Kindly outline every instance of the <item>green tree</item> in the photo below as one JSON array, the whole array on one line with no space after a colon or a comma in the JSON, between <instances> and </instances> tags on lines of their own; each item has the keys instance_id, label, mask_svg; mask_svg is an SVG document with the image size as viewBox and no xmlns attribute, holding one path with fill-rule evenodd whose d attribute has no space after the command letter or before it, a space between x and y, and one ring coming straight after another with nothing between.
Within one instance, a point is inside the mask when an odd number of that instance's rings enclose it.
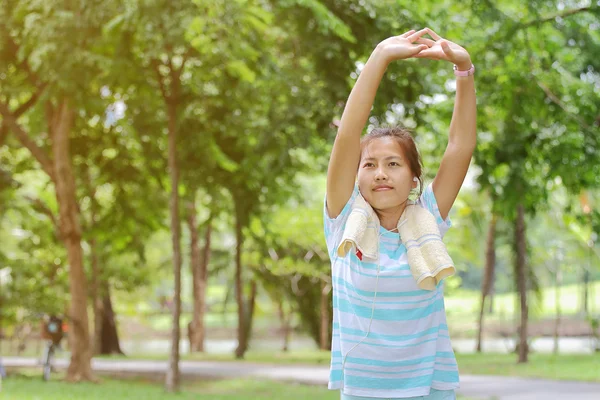
<instances>
[{"instance_id":1,"label":"green tree","mask_svg":"<svg viewBox=\"0 0 600 400\"><path fill-rule=\"evenodd\" d=\"M20 145L27 148L53 183L57 202L59 235L67 250L69 269L71 341L71 361L67 374L70 380L92 379L90 346L87 307L87 285L83 265L80 219L71 159L70 142L73 126L77 118L78 103L85 103L80 88L90 84L100 75L104 60L101 55L102 41L98 34L110 13L113 3L108 2L88 6L31 0L3 2L0 8L2 52L1 67L8 83L1 88L0 113L4 132L9 128Z\"/></svg>"},{"instance_id":2,"label":"green tree","mask_svg":"<svg viewBox=\"0 0 600 400\"><path fill-rule=\"evenodd\" d=\"M482 119L479 150L475 159L484 171L478 180L497 200L494 211L515 223L515 272L521 307L519 362L527 362L527 320L528 308L526 291L532 284L532 272L527 262L526 250L525 215L533 215L548 203L547 183L559 175L570 190L578 192L581 187L598 184L593 165L597 165L597 135L591 127L599 111L593 99L594 85L589 83L584 74L597 70L597 61L585 56L579 58L580 48L588 50L597 49L600 41L596 32L587 29L588 24L598 20L598 7L572 8L557 12L557 1L536 1L520 7L517 12L507 5L474 3L479 18L472 18L470 26L482 33L495 20L496 27L491 39L481 40L476 48L480 58L491 66L480 73L479 83ZM576 106L573 102L576 93L580 95ZM574 113L574 106L581 111L577 118Z\"/></svg>"}]
</instances>

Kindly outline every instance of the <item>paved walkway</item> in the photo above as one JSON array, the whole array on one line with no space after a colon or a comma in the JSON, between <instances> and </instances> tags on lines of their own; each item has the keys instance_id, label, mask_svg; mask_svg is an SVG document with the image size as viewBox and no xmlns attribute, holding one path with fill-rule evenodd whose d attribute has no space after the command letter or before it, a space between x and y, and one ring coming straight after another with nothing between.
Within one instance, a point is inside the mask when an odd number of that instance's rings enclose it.
<instances>
[{"instance_id":1,"label":"paved walkway","mask_svg":"<svg viewBox=\"0 0 600 400\"><path fill-rule=\"evenodd\" d=\"M600 400L600 383L589 383L579 382L492 376L461 375L461 388L457 391L461 395L472 399L507 400ZM180 368L182 374L204 378L256 377L284 381L292 381L309 384L326 385L328 377L328 367L324 366L286 365L276 365L241 362L181 361ZM164 373L167 368L167 361L126 360L118 360L94 359L92 365L94 370L100 372L123 373ZM5 357L3 361L6 367L38 367L38 360L33 358ZM57 359L55 365L59 368L66 368L69 360Z\"/></svg>"}]
</instances>

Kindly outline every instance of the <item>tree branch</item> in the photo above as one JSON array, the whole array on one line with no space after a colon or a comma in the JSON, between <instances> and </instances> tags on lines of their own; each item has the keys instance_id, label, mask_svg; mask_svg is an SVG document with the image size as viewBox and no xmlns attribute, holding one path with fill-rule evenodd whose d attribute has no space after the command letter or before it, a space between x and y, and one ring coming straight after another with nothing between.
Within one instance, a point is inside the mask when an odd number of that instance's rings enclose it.
<instances>
[{"instance_id":1,"label":"tree branch","mask_svg":"<svg viewBox=\"0 0 600 400\"><path fill-rule=\"evenodd\" d=\"M185 65L189 59L192 55L196 54L196 50L191 47L190 46L182 56L182 62L180 67L176 71L177 77L179 80L181 76L184 69Z\"/></svg>"},{"instance_id":2,"label":"tree branch","mask_svg":"<svg viewBox=\"0 0 600 400\"><path fill-rule=\"evenodd\" d=\"M37 86L36 92L31 96L29 100L18 107L12 114L15 119L17 119L35 104L47 86L47 82Z\"/></svg>"},{"instance_id":3,"label":"tree branch","mask_svg":"<svg viewBox=\"0 0 600 400\"><path fill-rule=\"evenodd\" d=\"M30 196L24 196L25 199L32 203L34 209L43 214L49 217L53 224L56 229L57 234L60 236L60 231L58 222L54 214L50 208L41 200L37 198L34 198Z\"/></svg>"},{"instance_id":4,"label":"tree branch","mask_svg":"<svg viewBox=\"0 0 600 400\"><path fill-rule=\"evenodd\" d=\"M159 68L159 64L158 60L155 59L151 60L152 67L153 67L156 74L161 93L165 101L169 101L170 99L165 86L162 75L161 74Z\"/></svg>"},{"instance_id":5,"label":"tree branch","mask_svg":"<svg viewBox=\"0 0 600 400\"><path fill-rule=\"evenodd\" d=\"M20 105L12 114L15 119L17 119L36 103L43 91L47 85L43 84L38 86L38 90L32 95L28 101ZM9 132L8 127L5 121L2 121L2 123L0 126L0 147L4 142Z\"/></svg>"},{"instance_id":6,"label":"tree branch","mask_svg":"<svg viewBox=\"0 0 600 400\"><path fill-rule=\"evenodd\" d=\"M3 118L3 124L6 124L16 135L21 144L28 149L40 164L43 169L54 182L55 176L53 165L51 160L48 156L34 141L30 139L28 135L22 127L18 123L16 119L9 109L7 105L0 101L0 114Z\"/></svg>"},{"instance_id":7,"label":"tree branch","mask_svg":"<svg viewBox=\"0 0 600 400\"><path fill-rule=\"evenodd\" d=\"M542 19L537 19L525 22L518 21L512 18L495 6L491 1L487 0L486 3L489 7L493 8L497 13L501 14L504 19L510 21L509 27L506 31L500 30L489 40L490 44L500 40L504 41L507 38L513 35L516 31L536 25L541 25L541 24L553 21L558 17L565 18L583 12L592 12L592 13L600 11L600 7L595 6L578 8L557 13L540 18ZM503 32L505 36L501 36Z\"/></svg>"},{"instance_id":8,"label":"tree branch","mask_svg":"<svg viewBox=\"0 0 600 400\"><path fill-rule=\"evenodd\" d=\"M181 70L176 70L173 66L171 62L169 62L170 73L171 83L170 81L171 93L171 101L174 103L178 103L180 100L180 93L181 83L180 78Z\"/></svg>"},{"instance_id":9,"label":"tree branch","mask_svg":"<svg viewBox=\"0 0 600 400\"><path fill-rule=\"evenodd\" d=\"M179 69L179 75L182 72L186 63L192 55L196 53L195 49L191 47L189 47L183 55L182 58L182 63L180 68Z\"/></svg>"},{"instance_id":10,"label":"tree branch","mask_svg":"<svg viewBox=\"0 0 600 400\"><path fill-rule=\"evenodd\" d=\"M578 9L567 10L560 13L556 13L543 18L538 20L533 20L525 23L521 23L519 28L526 28L530 26L535 25L542 24L548 22L553 21L557 18L565 18L578 13L583 12L588 12L599 11L600 7L583 7Z\"/></svg>"},{"instance_id":11,"label":"tree branch","mask_svg":"<svg viewBox=\"0 0 600 400\"><path fill-rule=\"evenodd\" d=\"M0 126L0 147L2 146L8 135L9 131L8 127L3 121L1 125Z\"/></svg>"},{"instance_id":12,"label":"tree branch","mask_svg":"<svg viewBox=\"0 0 600 400\"><path fill-rule=\"evenodd\" d=\"M33 85L37 87L41 86L40 84L40 80L36 73L32 71L32 70L27 61L27 58L24 58L24 60L20 62L16 62L17 66L22 69L26 72L30 81ZM17 55L19 48L19 46L8 33L7 36L7 47L10 51L10 53L15 61L17 61Z\"/></svg>"},{"instance_id":13,"label":"tree branch","mask_svg":"<svg viewBox=\"0 0 600 400\"><path fill-rule=\"evenodd\" d=\"M536 81L537 85L544 91L546 95L551 101L559 106L568 116L576 121L583 127L586 129L592 128L580 117L576 115L569 111L564 103L552 92L550 88L540 81Z\"/></svg>"}]
</instances>

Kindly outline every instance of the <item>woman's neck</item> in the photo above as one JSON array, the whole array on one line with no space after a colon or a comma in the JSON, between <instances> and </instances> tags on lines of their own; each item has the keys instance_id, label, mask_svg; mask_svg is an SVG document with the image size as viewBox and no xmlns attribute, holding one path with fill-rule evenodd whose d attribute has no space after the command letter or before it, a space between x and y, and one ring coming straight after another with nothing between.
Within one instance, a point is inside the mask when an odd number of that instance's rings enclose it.
<instances>
[{"instance_id":1,"label":"woman's neck","mask_svg":"<svg viewBox=\"0 0 600 400\"><path fill-rule=\"evenodd\" d=\"M380 224L382 227L389 231L393 230L397 228L398 222L404 211L407 203L402 204L402 205L388 209L383 210L377 209L375 211L379 218Z\"/></svg>"}]
</instances>

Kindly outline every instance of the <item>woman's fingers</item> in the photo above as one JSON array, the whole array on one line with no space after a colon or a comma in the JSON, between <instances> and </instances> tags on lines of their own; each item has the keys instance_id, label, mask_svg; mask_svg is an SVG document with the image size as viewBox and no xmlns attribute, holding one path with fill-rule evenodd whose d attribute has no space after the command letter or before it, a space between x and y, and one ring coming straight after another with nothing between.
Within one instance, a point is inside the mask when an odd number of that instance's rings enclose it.
<instances>
[{"instance_id":1,"label":"woman's fingers","mask_svg":"<svg viewBox=\"0 0 600 400\"><path fill-rule=\"evenodd\" d=\"M424 28L431 37L436 41L442 39L439 35L429 28Z\"/></svg>"},{"instance_id":2,"label":"woman's fingers","mask_svg":"<svg viewBox=\"0 0 600 400\"><path fill-rule=\"evenodd\" d=\"M435 60L447 60L449 59L448 55L443 52L445 51L438 49L440 48L429 48L427 49L422 51L415 56L416 57L421 58L425 58Z\"/></svg>"},{"instance_id":3,"label":"woman's fingers","mask_svg":"<svg viewBox=\"0 0 600 400\"><path fill-rule=\"evenodd\" d=\"M415 57L422 58L426 58L435 59L439 58L437 52L436 53L434 49L428 48L418 53Z\"/></svg>"},{"instance_id":4,"label":"woman's fingers","mask_svg":"<svg viewBox=\"0 0 600 400\"><path fill-rule=\"evenodd\" d=\"M442 41L441 44L442 49L448 56L452 56L454 53L450 46L449 45L446 41Z\"/></svg>"},{"instance_id":5,"label":"woman's fingers","mask_svg":"<svg viewBox=\"0 0 600 400\"><path fill-rule=\"evenodd\" d=\"M400 37L406 38L410 35L415 32L414 28L413 30L411 30L407 32L403 33L405 34L400 35Z\"/></svg>"},{"instance_id":6,"label":"woman's fingers","mask_svg":"<svg viewBox=\"0 0 600 400\"><path fill-rule=\"evenodd\" d=\"M436 42L430 39L422 37L415 41L415 42L420 44L424 44L428 46L428 47L432 47L435 43Z\"/></svg>"},{"instance_id":7,"label":"woman's fingers","mask_svg":"<svg viewBox=\"0 0 600 400\"><path fill-rule=\"evenodd\" d=\"M418 46L417 45L417 49L416 53L420 53L429 49L430 48L426 45L422 44Z\"/></svg>"},{"instance_id":8,"label":"woman's fingers","mask_svg":"<svg viewBox=\"0 0 600 400\"><path fill-rule=\"evenodd\" d=\"M407 38L410 42L414 42L415 41L427 33L428 33L427 30L429 28L424 28L414 33L409 35Z\"/></svg>"},{"instance_id":9,"label":"woman's fingers","mask_svg":"<svg viewBox=\"0 0 600 400\"><path fill-rule=\"evenodd\" d=\"M410 48L412 58L413 57L430 48L428 46L421 44L419 45L412 45Z\"/></svg>"}]
</instances>

